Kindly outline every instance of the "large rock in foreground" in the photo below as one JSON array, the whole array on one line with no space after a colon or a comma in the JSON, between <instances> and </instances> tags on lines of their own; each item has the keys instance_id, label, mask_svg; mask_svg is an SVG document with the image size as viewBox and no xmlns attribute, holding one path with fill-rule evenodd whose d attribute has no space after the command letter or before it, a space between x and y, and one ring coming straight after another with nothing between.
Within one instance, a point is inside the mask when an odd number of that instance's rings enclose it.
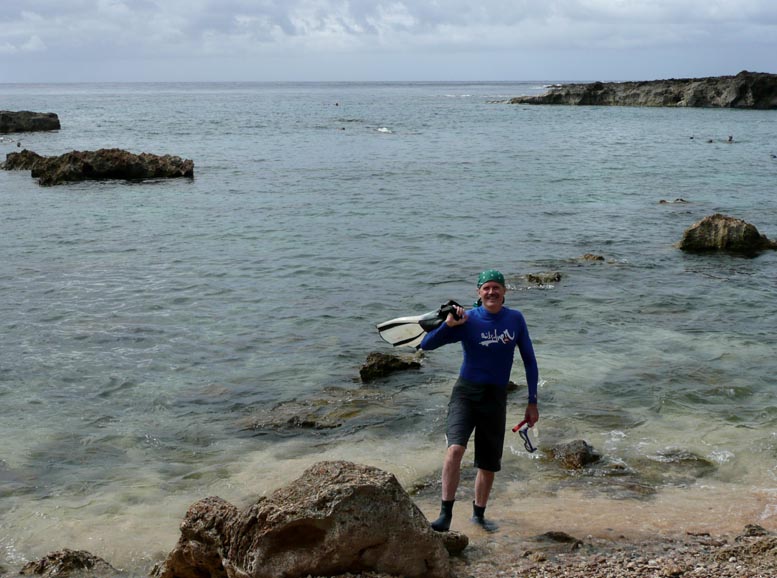
<instances>
[{"instance_id":1,"label":"large rock in foreground","mask_svg":"<svg viewBox=\"0 0 777 578\"><path fill-rule=\"evenodd\" d=\"M749 255L754 255L764 250L771 249L777 249L777 242L771 240L761 234L755 226L743 220L720 214L714 214L703 219L693 225L685 231L677 247L685 251L694 252L724 251Z\"/></svg>"},{"instance_id":2,"label":"large rock in foreground","mask_svg":"<svg viewBox=\"0 0 777 578\"><path fill-rule=\"evenodd\" d=\"M324 576L371 571L408 577L446 578L450 572L448 554L424 516L392 475L376 468L339 461L318 463L306 470L300 478L266 498L262 498L243 512L218 497L204 499L191 506L181 526L181 538L166 560L151 573L158 578L259 578Z\"/></svg>"},{"instance_id":3,"label":"large rock in foreground","mask_svg":"<svg viewBox=\"0 0 777 578\"><path fill-rule=\"evenodd\" d=\"M59 130L61 128L58 116L54 113L43 113L27 111L0 111L0 133L5 134L10 133Z\"/></svg>"},{"instance_id":4,"label":"large rock in foreground","mask_svg":"<svg viewBox=\"0 0 777 578\"><path fill-rule=\"evenodd\" d=\"M578 105L693 107L745 108L750 109L777 109L777 74L742 72L734 76L727 76L692 79L675 79L633 82L602 82L567 84L552 87L548 92L542 95L517 97L507 101L512 104L545 104Z\"/></svg>"},{"instance_id":5,"label":"large rock in foreground","mask_svg":"<svg viewBox=\"0 0 777 578\"><path fill-rule=\"evenodd\" d=\"M185 160L177 156L167 155L160 156L148 153L135 154L119 149L101 149L96 151L74 151L55 157L41 157L29 151L8 154L4 167L9 170L17 168L30 168L32 177L38 178L40 184L47 186L77 181L118 179L129 180L138 180L164 178L193 177L194 164L192 160ZM26 153L26 158L16 157Z\"/></svg>"}]
</instances>

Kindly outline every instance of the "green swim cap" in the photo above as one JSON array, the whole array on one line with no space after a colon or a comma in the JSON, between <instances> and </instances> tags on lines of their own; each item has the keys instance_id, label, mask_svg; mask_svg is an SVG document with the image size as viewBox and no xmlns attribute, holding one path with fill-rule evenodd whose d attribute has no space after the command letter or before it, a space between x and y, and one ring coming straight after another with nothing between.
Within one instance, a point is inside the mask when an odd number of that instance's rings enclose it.
<instances>
[{"instance_id":1,"label":"green swim cap","mask_svg":"<svg viewBox=\"0 0 777 578\"><path fill-rule=\"evenodd\" d=\"M480 288L484 284L490 281L495 281L505 287L505 280L503 274L499 271L495 269L490 269L480 273L477 283L477 287Z\"/></svg>"}]
</instances>

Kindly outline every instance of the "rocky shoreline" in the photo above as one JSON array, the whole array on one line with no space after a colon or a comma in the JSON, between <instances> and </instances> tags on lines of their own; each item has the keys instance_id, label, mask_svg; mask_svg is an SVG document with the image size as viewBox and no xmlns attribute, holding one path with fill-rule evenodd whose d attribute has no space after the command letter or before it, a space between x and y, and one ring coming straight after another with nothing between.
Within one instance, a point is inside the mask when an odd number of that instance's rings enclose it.
<instances>
[{"instance_id":1,"label":"rocky shoreline","mask_svg":"<svg viewBox=\"0 0 777 578\"><path fill-rule=\"evenodd\" d=\"M589 536L581 540L560 532L550 531L535 537L518 539L502 534L472 541L464 551L450 557L450 578L492 578L498 576L533 578L770 578L777 576L777 536L756 525L751 525L735 536L687 533L676 536L598 538ZM85 551L62 550L50 554L40 560L27 564L18 572L0 568L0 576L25 575L51 578L84 575L106 578L125 574L105 561ZM374 571L338 574L329 578L396 578L392 575Z\"/></svg>"},{"instance_id":2,"label":"rocky shoreline","mask_svg":"<svg viewBox=\"0 0 777 578\"><path fill-rule=\"evenodd\" d=\"M462 555L452 558L452 575L458 578L482 578L498 576L520 576L524 578L646 578L650 577L757 578L765 578L777 575L777 537L759 526L751 525L735 536L688 533L676 536L666 536L606 539L590 537L579 539L560 533L551 532L530 539L514 542L500 541L472 544Z\"/></svg>"},{"instance_id":3,"label":"rocky shoreline","mask_svg":"<svg viewBox=\"0 0 777 578\"><path fill-rule=\"evenodd\" d=\"M622 106L733 108L742 109L777 109L777 74L742 71L735 76L726 76L684 79L672 79L634 82L608 82L574 83L554 86L544 94L536 96L522 96L508 100L508 104Z\"/></svg>"}]
</instances>

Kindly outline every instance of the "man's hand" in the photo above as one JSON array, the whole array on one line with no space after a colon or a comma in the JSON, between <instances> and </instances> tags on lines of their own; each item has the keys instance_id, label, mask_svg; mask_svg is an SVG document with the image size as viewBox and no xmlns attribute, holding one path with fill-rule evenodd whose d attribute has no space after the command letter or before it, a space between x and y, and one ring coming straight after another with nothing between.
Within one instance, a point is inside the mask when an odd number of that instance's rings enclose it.
<instances>
[{"instance_id":1,"label":"man's hand","mask_svg":"<svg viewBox=\"0 0 777 578\"><path fill-rule=\"evenodd\" d=\"M452 327L464 324L467 320L467 315L465 311L462 307L455 307L456 315L449 313L445 321L447 326Z\"/></svg>"},{"instance_id":2,"label":"man's hand","mask_svg":"<svg viewBox=\"0 0 777 578\"><path fill-rule=\"evenodd\" d=\"M529 403L526 408L524 418L529 426L529 427L533 427L539 419L539 414L538 407L536 403Z\"/></svg>"}]
</instances>

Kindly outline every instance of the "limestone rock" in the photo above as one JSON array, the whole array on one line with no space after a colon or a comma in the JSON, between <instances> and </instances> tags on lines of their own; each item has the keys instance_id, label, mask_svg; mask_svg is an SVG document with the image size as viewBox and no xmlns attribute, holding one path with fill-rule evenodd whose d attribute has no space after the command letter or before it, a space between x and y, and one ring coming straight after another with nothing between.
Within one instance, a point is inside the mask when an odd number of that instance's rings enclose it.
<instances>
[{"instance_id":1,"label":"limestone rock","mask_svg":"<svg viewBox=\"0 0 777 578\"><path fill-rule=\"evenodd\" d=\"M735 76L725 76L688 79L673 79L633 82L599 82L556 85L543 95L518 97L508 100L512 104L551 104L574 105L638 106L683 107L712 107L758 109L777 109L777 74L742 71Z\"/></svg>"},{"instance_id":2,"label":"limestone rock","mask_svg":"<svg viewBox=\"0 0 777 578\"><path fill-rule=\"evenodd\" d=\"M384 377L394 372L420 368L420 364L417 360L405 358L396 355L377 352L371 352L368 356L365 363L360 369L360 375L362 382L369 382L379 378Z\"/></svg>"},{"instance_id":3,"label":"limestone rock","mask_svg":"<svg viewBox=\"0 0 777 578\"><path fill-rule=\"evenodd\" d=\"M83 550L74 550L65 549L50 553L40 560L28 563L21 569L20 574L30 576L42 576L46 578L81 576L114 576L119 573L106 561Z\"/></svg>"},{"instance_id":4,"label":"limestone rock","mask_svg":"<svg viewBox=\"0 0 777 578\"><path fill-rule=\"evenodd\" d=\"M152 574L158 578L258 578L322 576L370 571L410 577L446 578L450 572L448 554L427 520L393 476L376 468L339 461L317 463L304 472L300 478L241 512L219 498L209 498L192 505L182 523L180 540L164 562L156 567Z\"/></svg>"},{"instance_id":5,"label":"limestone rock","mask_svg":"<svg viewBox=\"0 0 777 578\"><path fill-rule=\"evenodd\" d=\"M724 251L746 254L756 254L765 249L777 249L777 243L760 234L755 226L742 220L720 214L714 214L699 221L686 230L677 246L681 250L691 252Z\"/></svg>"},{"instance_id":6,"label":"limestone rock","mask_svg":"<svg viewBox=\"0 0 777 578\"><path fill-rule=\"evenodd\" d=\"M0 134L20 132L29 132L58 130L61 128L58 116L54 113L44 113L28 111L0 111Z\"/></svg>"}]
</instances>

